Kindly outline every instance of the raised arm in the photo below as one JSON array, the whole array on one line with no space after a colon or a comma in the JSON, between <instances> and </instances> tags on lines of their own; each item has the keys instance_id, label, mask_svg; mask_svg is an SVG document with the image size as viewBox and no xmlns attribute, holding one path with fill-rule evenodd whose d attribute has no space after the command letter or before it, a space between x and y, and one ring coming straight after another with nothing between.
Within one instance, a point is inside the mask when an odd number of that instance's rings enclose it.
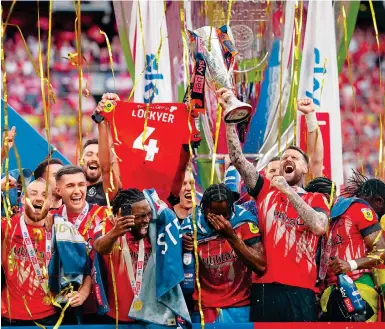
<instances>
[{"instance_id":1,"label":"raised arm","mask_svg":"<svg viewBox=\"0 0 385 329\"><path fill-rule=\"evenodd\" d=\"M237 169L248 188L252 189L255 188L259 175L255 168L245 157L242 152L241 144L240 143L235 124L226 124L226 133L229 156L232 163ZM223 88L218 90L219 102L223 109L226 109L228 101L233 93L227 89Z\"/></svg>"},{"instance_id":2,"label":"raised arm","mask_svg":"<svg viewBox=\"0 0 385 329\"><path fill-rule=\"evenodd\" d=\"M299 111L303 113L305 116L307 127L307 153L310 159L310 163L309 167L310 171L311 179L322 176L324 155L324 150L322 134L320 129L318 123L314 106L311 99L307 98L303 99L298 99L297 103L297 107Z\"/></svg>"},{"instance_id":3,"label":"raised arm","mask_svg":"<svg viewBox=\"0 0 385 329\"><path fill-rule=\"evenodd\" d=\"M104 235L100 237L96 237L96 238L93 244L93 247L98 254L105 255L111 253L112 250L115 243L119 237L124 235L131 230L135 223L135 216L130 215L130 216L121 217L116 219L114 227L108 232Z\"/></svg>"},{"instance_id":4,"label":"raised arm","mask_svg":"<svg viewBox=\"0 0 385 329\"><path fill-rule=\"evenodd\" d=\"M113 200L121 186L119 171L119 167L115 158L114 162L114 155L111 155L112 151L111 150L112 146L109 123L104 120L98 123L98 130L99 134L98 138L99 150L99 158L102 175L103 185L104 191L108 191L109 200ZM118 95L109 93L103 95L102 99L99 103L97 109L94 111L102 115L102 111L104 104L106 100L119 100ZM112 177L113 189L111 183L111 166L112 168Z\"/></svg>"},{"instance_id":5,"label":"raised arm","mask_svg":"<svg viewBox=\"0 0 385 329\"><path fill-rule=\"evenodd\" d=\"M327 215L321 212L315 210L302 199L288 184L283 176L274 176L271 181L271 186L275 187L287 196L290 202L297 212L299 216L305 223L314 234L318 236L325 234L328 223L328 219Z\"/></svg>"}]
</instances>

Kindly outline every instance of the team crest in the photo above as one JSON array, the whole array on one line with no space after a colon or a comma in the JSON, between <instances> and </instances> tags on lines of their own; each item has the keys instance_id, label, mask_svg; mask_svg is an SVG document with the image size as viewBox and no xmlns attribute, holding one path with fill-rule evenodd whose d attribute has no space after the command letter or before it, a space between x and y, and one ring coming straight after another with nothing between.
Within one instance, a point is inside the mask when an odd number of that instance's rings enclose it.
<instances>
[{"instance_id":1,"label":"team crest","mask_svg":"<svg viewBox=\"0 0 385 329\"><path fill-rule=\"evenodd\" d=\"M258 228L257 224L253 223L249 223L249 226L251 233L256 234L259 232L259 228Z\"/></svg>"},{"instance_id":2,"label":"team crest","mask_svg":"<svg viewBox=\"0 0 385 329\"><path fill-rule=\"evenodd\" d=\"M373 214L371 209L367 208L363 208L362 210L361 208L361 211L363 214L366 220L371 221L373 220Z\"/></svg>"},{"instance_id":3,"label":"team crest","mask_svg":"<svg viewBox=\"0 0 385 329\"><path fill-rule=\"evenodd\" d=\"M95 187L91 187L88 191L88 193L87 191L88 196L92 197L96 195L96 189Z\"/></svg>"}]
</instances>

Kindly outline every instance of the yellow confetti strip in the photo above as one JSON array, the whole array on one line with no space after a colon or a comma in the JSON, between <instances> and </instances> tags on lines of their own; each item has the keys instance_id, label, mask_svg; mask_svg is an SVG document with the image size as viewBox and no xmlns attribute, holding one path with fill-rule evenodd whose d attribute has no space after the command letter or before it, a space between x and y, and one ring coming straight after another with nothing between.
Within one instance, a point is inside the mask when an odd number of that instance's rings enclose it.
<instances>
[{"instance_id":1,"label":"yellow confetti strip","mask_svg":"<svg viewBox=\"0 0 385 329\"><path fill-rule=\"evenodd\" d=\"M191 179L192 210L193 237L196 277L195 276L196 285L198 293L198 308L201 320L201 325L202 329L206 328L205 327L204 315L202 305L202 293L199 276L199 258L198 251L197 234L196 211L196 196L195 183L191 165L189 167L189 171ZM184 68L187 84L188 87L190 85L189 64L189 52L188 48L187 39L185 17L183 0L180 0L180 14L181 28L183 47L183 61L185 69ZM189 109L188 126L190 134L189 135L189 149L191 160L193 159L193 151L191 145L192 128L190 120L191 115L192 111L191 100L190 95L188 95L188 100L187 104Z\"/></svg>"},{"instance_id":2,"label":"yellow confetti strip","mask_svg":"<svg viewBox=\"0 0 385 329\"><path fill-rule=\"evenodd\" d=\"M35 323L35 325L43 329L47 329L46 328L45 326L40 324L33 320L33 317L31 312L28 306L25 296L23 294L22 298L26 309L33 322Z\"/></svg>"},{"instance_id":3,"label":"yellow confetti strip","mask_svg":"<svg viewBox=\"0 0 385 329\"><path fill-rule=\"evenodd\" d=\"M115 307L116 315L115 313L116 325L116 329L118 329L119 315L119 310L117 293L116 280L115 276L114 267L112 259L112 252L109 256L110 260L110 267L113 287L115 303Z\"/></svg>"},{"instance_id":4,"label":"yellow confetti strip","mask_svg":"<svg viewBox=\"0 0 385 329\"><path fill-rule=\"evenodd\" d=\"M74 5L76 17L74 24L74 28L76 40L76 49L78 56L78 60L79 58L77 69L78 67L78 84L79 82L78 89L79 87L78 94L78 137L77 158L77 162L80 158L80 165L83 165L84 160L83 159L83 151L82 134L83 136L82 127L82 89L83 75L82 64L81 57L82 59L81 38L81 1L79 0L77 2L77 6L75 0L73 1Z\"/></svg>"},{"instance_id":5,"label":"yellow confetti strip","mask_svg":"<svg viewBox=\"0 0 385 329\"><path fill-rule=\"evenodd\" d=\"M216 125L215 138L213 150L212 159L212 163L210 177L210 185L214 183L215 164L216 162L216 155L218 144L220 128L221 124L222 112L222 108L218 102L217 111Z\"/></svg>"},{"instance_id":6,"label":"yellow confetti strip","mask_svg":"<svg viewBox=\"0 0 385 329\"><path fill-rule=\"evenodd\" d=\"M82 233L82 235L85 235L91 226L91 225L94 221L96 217L101 209L105 209L103 207L99 207L95 212L88 220L85 225L85 227ZM107 199L109 199L108 196Z\"/></svg>"},{"instance_id":7,"label":"yellow confetti strip","mask_svg":"<svg viewBox=\"0 0 385 329\"><path fill-rule=\"evenodd\" d=\"M229 0L228 5L227 17L226 24L227 25L229 26L231 17L231 11L233 0Z\"/></svg>"},{"instance_id":8,"label":"yellow confetti strip","mask_svg":"<svg viewBox=\"0 0 385 329\"><path fill-rule=\"evenodd\" d=\"M278 146L278 154L280 154L281 150L281 145L282 131L282 124L283 118L282 114L283 106L282 102L283 86L283 47L280 47L280 67L279 88L279 104L278 125L278 129L279 129L277 138ZM284 23L283 19L284 15L282 15L280 19L280 24L283 25Z\"/></svg>"},{"instance_id":9,"label":"yellow confetti strip","mask_svg":"<svg viewBox=\"0 0 385 329\"><path fill-rule=\"evenodd\" d=\"M385 179L385 171L384 154L383 149L384 151L383 136L383 114L381 113L379 118L380 120L380 129L379 152L379 161L378 159L379 165L378 172L377 174L380 179ZM369 0L369 2L375 33L376 40L377 44L378 52L379 57L381 54L379 39L378 35L378 31L375 13L373 6L373 4L371 0ZM380 84L380 89L384 95L383 102L384 110L385 108L385 94L383 90L382 70L380 66L379 72Z\"/></svg>"},{"instance_id":10,"label":"yellow confetti strip","mask_svg":"<svg viewBox=\"0 0 385 329\"><path fill-rule=\"evenodd\" d=\"M302 32L303 10L303 1L301 1L299 11L299 22L297 17L295 17L295 32L296 42L294 48L294 62L293 85L293 91L294 89L293 98L293 108L292 113L294 121L294 141L296 140L297 130L297 98L299 83L299 72L300 70L299 65L300 59L301 37ZM298 11L298 2L296 2L296 11Z\"/></svg>"}]
</instances>

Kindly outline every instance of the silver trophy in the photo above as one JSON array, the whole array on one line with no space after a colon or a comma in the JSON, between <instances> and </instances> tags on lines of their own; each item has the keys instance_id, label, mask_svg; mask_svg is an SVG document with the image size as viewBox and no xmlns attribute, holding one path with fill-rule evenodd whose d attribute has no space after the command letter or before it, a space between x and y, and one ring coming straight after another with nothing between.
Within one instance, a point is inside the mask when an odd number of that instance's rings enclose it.
<instances>
[{"instance_id":1,"label":"silver trophy","mask_svg":"<svg viewBox=\"0 0 385 329\"><path fill-rule=\"evenodd\" d=\"M216 28L209 26L205 26L194 31L195 34L203 40L203 54L207 67L206 74L206 78L209 86L215 90L223 87L234 91L235 89L232 82L232 78L233 64L228 70L223 56L221 43L217 34ZM244 121L250 116L252 109L251 105L240 101L234 96L228 101L228 105L224 113L224 121L227 123L238 123ZM230 28L227 26L227 32L231 40L232 38Z\"/></svg>"}]
</instances>

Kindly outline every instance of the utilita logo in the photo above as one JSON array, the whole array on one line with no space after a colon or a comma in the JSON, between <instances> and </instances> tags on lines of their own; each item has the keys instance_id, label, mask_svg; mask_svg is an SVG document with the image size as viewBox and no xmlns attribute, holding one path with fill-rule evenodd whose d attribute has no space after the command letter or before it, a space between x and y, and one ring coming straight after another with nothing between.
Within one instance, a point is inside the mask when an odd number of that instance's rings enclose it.
<instances>
[{"instance_id":1,"label":"utilita logo","mask_svg":"<svg viewBox=\"0 0 385 329\"><path fill-rule=\"evenodd\" d=\"M354 309L353 305L351 301L347 296L344 288L341 287L340 290L341 293L343 298L343 301L348 312L351 313L355 310Z\"/></svg>"}]
</instances>

